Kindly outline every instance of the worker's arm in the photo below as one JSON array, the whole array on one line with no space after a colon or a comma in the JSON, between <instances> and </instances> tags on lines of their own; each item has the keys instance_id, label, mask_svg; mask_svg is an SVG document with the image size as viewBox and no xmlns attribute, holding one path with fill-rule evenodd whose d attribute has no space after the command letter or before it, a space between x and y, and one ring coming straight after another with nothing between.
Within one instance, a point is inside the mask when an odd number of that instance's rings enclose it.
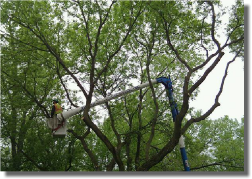
<instances>
[{"instance_id":1,"label":"worker's arm","mask_svg":"<svg viewBox=\"0 0 252 179\"><path fill-rule=\"evenodd\" d=\"M53 104L51 112L51 117L52 119L55 112L55 106Z\"/></svg>"}]
</instances>

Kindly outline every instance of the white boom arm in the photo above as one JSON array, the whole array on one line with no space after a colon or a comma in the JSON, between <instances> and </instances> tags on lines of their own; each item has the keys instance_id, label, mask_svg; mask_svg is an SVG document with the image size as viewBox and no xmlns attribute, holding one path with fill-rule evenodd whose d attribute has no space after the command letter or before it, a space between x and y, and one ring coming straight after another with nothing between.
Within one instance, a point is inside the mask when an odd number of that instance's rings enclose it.
<instances>
[{"instance_id":1,"label":"white boom arm","mask_svg":"<svg viewBox=\"0 0 252 179\"><path fill-rule=\"evenodd\" d=\"M151 84L148 82L142 84L126 90L124 91L119 92L115 94L113 94L102 99L96 101L92 103L91 102L91 107L93 107L102 104L111 100L125 95L133 92L138 90L149 86ZM85 106L82 107L77 108L67 111L65 111L61 114L63 115L59 114L58 113L57 118L60 120L62 120L62 115L64 119L67 119L75 115L84 110ZM156 78L155 80L151 80L152 85L153 84L156 84L157 82Z\"/></svg>"},{"instance_id":2,"label":"white boom arm","mask_svg":"<svg viewBox=\"0 0 252 179\"><path fill-rule=\"evenodd\" d=\"M125 95L138 90L146 87L150 85L150 83L155 84L160 82L164 85L166 89L170 91L168 96L169 100L170 101L174 102L172 92L172 83L169 76L169 80L168 78L160 77L160 78L153 80L149 83L150 82L147 82L129 89L109 96L102 99L98 100L93 103L91 103L91 107L93 107L102 104L111 100ZM55 135L53 136L65 136L67 131L67 123L66 119L67 119L75 115L84 110L85 106L67 111L65 111L62 113L57 115L57 117L61 122L64 117L66 124L53 134ZM181 155L183 160L183 164L185 169L185 171L190 171L190 168L188 164L188 161L185 149L185 145L183 136L181 136L179 140ZM177 108L171 106L173 120L175 121L178 112Z\"/></svg>"}]
</instances>

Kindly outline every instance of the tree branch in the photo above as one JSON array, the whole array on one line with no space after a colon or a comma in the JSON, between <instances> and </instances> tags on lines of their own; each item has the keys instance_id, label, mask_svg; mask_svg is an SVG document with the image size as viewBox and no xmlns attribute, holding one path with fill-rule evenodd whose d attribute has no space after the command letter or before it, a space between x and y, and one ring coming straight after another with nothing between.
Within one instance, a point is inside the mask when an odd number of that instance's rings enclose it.
<instances>
[{"instance_id":1,"label":"tree branch","mask_svg":"<svg viewBox=\"0 0 252 179\"><path fill-rule=\"evenodd\" d=\"M223 56L224 54L224 52L221 52L219 55L210 67L206 70L201 78L190 88L188 92L189 92L189 95L192 94L193 91L197 88L198 88L199 84L200 86L201 84L206 78L210 73L216 66L219 62Z\"/></svg>"},{"instance_id":2,"label":"tree branch","mask_svg":"<svg viewBox=\"0 0 252 179\"><path fill-rule=\"evenodd\" d=\"M57 71L56 69L57 73L57 74L64 89L66 93L68 101L70 102L72 106L76 107L76 108L80 106L74 104L70 97L69 93L68 92L68 88L67 90L66 86L63 81L59 71L59 67L57 65Z\"/></svg>"},{"instance_id":3,"label":"tree branch","mask_svg":"<svg viewBox=\"0 0 252 179\"><path fill-rule=\"evenodd\" d=\"M181 132L183 135L190 126L192 124L195 122L199 122L205 119L219 106L220 106L219 99L219 98L222 93L225 81L228 74L228 71L229 65L235 61L242 49L240 49L236 54L232 60L227 63L224 75L222 79L222 80L219 91L216 96L215 98L215 102L212 106L206 113L201 116L197 118L192 118L186 122L186 123L183 127Z\"/></svg>"},{"instance_id":4,"label":"tree branch","mask_svg":"<svg viewBox=\"0 0 252 179\"><path fill-rule=\"evenodd\" d=\"M100 171L100 168L98 162L97 156L92 152L88 146L88 145L85 140L85 138L90 132L90 128L88 128L88 129L83 136L80 136L72 130L69 129L68 132L72 133L75 137L81 141L83 148L87 153L91 160L93 164L96 171Z\"/></svg>"}]
</instances>

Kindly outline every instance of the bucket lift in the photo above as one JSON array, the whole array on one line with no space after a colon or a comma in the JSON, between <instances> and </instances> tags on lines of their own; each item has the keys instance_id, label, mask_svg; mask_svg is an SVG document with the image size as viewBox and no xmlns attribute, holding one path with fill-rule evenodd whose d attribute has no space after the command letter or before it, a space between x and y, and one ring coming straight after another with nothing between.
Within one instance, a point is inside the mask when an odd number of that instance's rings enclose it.
<instances>
[{"instance_id":1,"label":"bucket lift","mask_svg":"<svg viewBox=\"0 0 252 179\"><path fill-rule=\"evenodd\" d=\"M67 132L67 119L79 113L84 110L85 106L81 107L79 107L71 110L65 111L64 110L61 114L57 114L57 120L59 121L59 125L54 130L50 124L49 120L52 120L50 119L52 118L48 119L48 124L49 128L53 129L53 136L56 137L65 137L65 136ZM174 99L173 94L173 90L171 78L161 77L154 80L151 80L151 83L154 84L161 83L165 86L169 100L169 102L171 109L173 120L174 123L175 121L177 116L179 112L178 113L177 105ZM129 89L125 90L96 101L89 106L93 107L102 104L116 98L120 97L138 90L149 86L151 84L148 82L142 84ZM190 169L185 148L184 139L182 135L179 140L180 150L182 158L185 171L190 171Z\"/></svg>"},{"instance_id":2,"label":"bucket lift","mask_svg":"<svg viewBox=\"0 0 252 179\"><path fill-rule=\"evenodd\" d=\"M84 106L82 107L76 108L71 110L65 111L59 114L57 114L55 118L48 118L47 120L47 124L48 126L52 131L53 138L54 137L64 138L66 136L67 132L67 119L75 115L84 110Z\"/></svg>"},{"instance_id":3,"label":"bucket lift","mask_svg":"<svg viewBox=\"0 0 252 179\"><path fill-rule=\"evenodd\" d=\"M55 138L57 137L62 138L64 138L66 136L67 130L67 121L64 122L60 123L62 124L59 124L57 128L52 129L52 133Z\"/></svg>"},{"instance_id":4,"label":"bucket lift","mask_svg":"<svg viewBox=\"0 0 252 179\"><path fill-rule=\"evenodd\" d=\"M66 111L61 112L63 113L57 114L57 119L48 118L47 123L48 123L48 127L52 129L54 138L55 137L65 137L65 136L67 133L67 120L71 117L83 111L85 107L86 106L81 106L83 107L80 107ZM109 101L133 92L146 87L149 86L149 82L147 82L142 84L126 90L124 91L119 92L115 94L108 96L105 98L98 100L93 103L90 104L91 107L94 107ZM152 80L151 82L152 84L156 84L157 82L157 80ZM53 126L53 123L57 123L59 124ZM56 119L56 122L55 121Z\"/></svg>"}]
</instances>

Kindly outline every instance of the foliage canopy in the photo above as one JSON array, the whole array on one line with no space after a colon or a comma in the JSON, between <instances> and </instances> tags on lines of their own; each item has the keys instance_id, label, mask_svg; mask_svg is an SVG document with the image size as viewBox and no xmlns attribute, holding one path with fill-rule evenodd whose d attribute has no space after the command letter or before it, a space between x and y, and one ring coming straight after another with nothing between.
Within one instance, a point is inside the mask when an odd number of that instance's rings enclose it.
<instances>
[{"instance_id":1,"label":"foliage canopy","mask_svg":"<svg viewBox=\"0 0 252 179\"><path fill-rule=\"evenodd\" d=\"M231 9L223 9L219 12L221 2L214 1L86 1L72 0L74 1L1 1L1 44L2 50L1 67L1 125L2 137L1 162L2 170L11 171L168 171L182 171L183 167L177 146L180 135L184 135L191 169L202 171L244 171L244 120L240 122L227 116L216 120L209 120L208 116L220 105L219 101L230 64L239 57L243 59L244 53L244 6L242 1L238 1ZM233 58L227 64L220 88L210 109L204 113L190 107L190 101L195 99L199 87L224 56L228 49L233 54ZM136 83L144 83L158 77L171 75L175 94L180 112L173 124L168 99L162 87L150 85L150 87L109 102L97 108L90 108L90 104L95 100L126 89ZM67 138L62 139L53 139L44 119L49 117L52 98L58 98L65 110L85 105L85 112L70 119ZM229 23L223 24L220 19L224 12L230 13ZM205 69L203 75L195 77L200 69ZM70 84L75 84L78 89L71 89ZM220 35L227 40L220 42Z\"/></svg>"}]
</instances>

